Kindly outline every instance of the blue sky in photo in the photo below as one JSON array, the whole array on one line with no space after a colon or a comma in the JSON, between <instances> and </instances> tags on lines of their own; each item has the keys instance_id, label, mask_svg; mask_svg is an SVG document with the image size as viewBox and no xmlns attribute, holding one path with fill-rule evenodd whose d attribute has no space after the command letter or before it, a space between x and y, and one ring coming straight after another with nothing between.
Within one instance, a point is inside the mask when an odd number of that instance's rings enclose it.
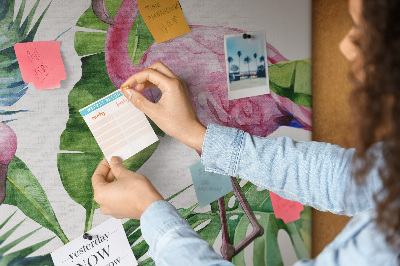
<instances>
[{"instance_id":1,"label":"blue sky in photo","mask_svg":"<svg viewBox=\"0 0 400 266\"><path fill-rule=\"evenodd\" d=\"M267 60L265 53L266 46L265 35L264 33L250 33L248 33L252 35L251 39L243 39L242 34L238 35L234 35L230 37L226 37L226 50L227 54L226 59L230 56L234 59L232 60L231 65L235 64L239 66L239 62L238 51L241 51L242 54L240 58L240 68L241 72L248 72L248 65L244 61L245 56L249 56L251 60L250 65L250 71L256 71L257 67L256 66L255 61L257 61L257 66L261 64L259 59L262 55ZM257 59L254 58L254 53L257 53Z\"/></svg>"}]
</instances>

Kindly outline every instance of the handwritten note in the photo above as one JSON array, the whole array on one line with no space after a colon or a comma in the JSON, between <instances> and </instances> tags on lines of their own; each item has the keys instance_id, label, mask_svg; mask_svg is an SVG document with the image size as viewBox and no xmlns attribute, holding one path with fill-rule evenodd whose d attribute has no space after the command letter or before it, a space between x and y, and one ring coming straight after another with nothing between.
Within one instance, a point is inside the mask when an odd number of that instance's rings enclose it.
<instances>
[{"instance_id":1,"label":"handwritten note","mask_svg":"<svg viewBox=\"0 0 400 266\"><path fill-rule=\"evenodd\" d=\"M108 161L114 156L118 156L123 160L127 159L157 141L159 141L145 115L132 104L128 100L120 91L116 91L80 110L80 112L105 156Z\"/></svg>"},{"instance_id":2,"label":"handwritten note","mask_svg":"<svg viewBox=\"0 0 400 266\"><path fill-rule=\"evenodd\" d=\"M112 218L87 232L92 236L92 240L85 239L81 236L77 238L60 248L51 253L52 260L56 266L83 266L94 265L99 266L110 265L136 265L138 264L131 249L121 222L122 221Z\"/></svg>"},{"instance_id":3,"label":"handwritten note","mask_svg":"<svg viewBox=\"0 0 400 266\"><path fill-rule=\"evenodd\" d=\"M198 161L190 166L190 170L196 194L199 204L201 208L223 196L232 191L233 189L230 177L228 176L218 174L205 171L205 167Z\"/></svg>"},{"instance_id":4,"label":"handwritten note","mask_svg":"<svg viewBox=\"0 0 400 266\"><path fill-rule=\"evenodd\" d=\"M137 0L139 10L147 26L158 44L163 42L190 32L190 29L185 19L178 0Z\"/></svg>"},{"instance_id":5,"label":"handwritten note","mask_svg":"<svg viewBox=\"0 0 400 266\"><path fill-rule=\"evenodd\" d=\"M36 90L60 88L60 81L66 79L66 73L60 51L60 42L56 41L41 41L39 42L18 43L14 45L15 51L20 68L23 79L25 83L33 83Z\"/></svg>"}]
</instances>

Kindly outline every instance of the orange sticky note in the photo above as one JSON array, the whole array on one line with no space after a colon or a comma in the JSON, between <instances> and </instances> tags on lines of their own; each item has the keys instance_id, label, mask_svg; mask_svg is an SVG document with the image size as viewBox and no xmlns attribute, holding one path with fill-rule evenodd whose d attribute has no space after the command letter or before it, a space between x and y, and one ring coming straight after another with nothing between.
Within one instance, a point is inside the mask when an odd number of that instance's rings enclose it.
<instances>
[{"instance_id":1,"label":"orange sticky note","mask_svg":"<svg viewBox=\"0 0 400 266\"><path fill-rule=\"evenodd\" d=\"M137 1L140 13L142 16L147 26L158 44L163 42L182 35L190 32L191 31L185 19L181 8L178 0L139 0Z\"/></svg>"},{"instance_id":2,"label":"orange sticky note","mask_svg":"<svg viewBox=\"0 0 400 266\"><path fill-rule=\"evenodd\" d=\"M39 42L17 43L14 47L16 55L20 68L23 79L25 83L33 83L36 90L51 89L60 87L60 81L66 79L66 73L60 51L60 41L41 41Z\"/></svg>"}]
</instances>

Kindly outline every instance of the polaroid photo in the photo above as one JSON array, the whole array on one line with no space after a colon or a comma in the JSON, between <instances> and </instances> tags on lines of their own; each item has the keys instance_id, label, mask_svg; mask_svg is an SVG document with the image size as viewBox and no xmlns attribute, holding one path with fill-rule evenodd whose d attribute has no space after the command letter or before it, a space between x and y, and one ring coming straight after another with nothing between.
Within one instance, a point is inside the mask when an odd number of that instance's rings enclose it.
<instances>
[{"instance_id":1,"label":"polaroid photo","mask_svg":"<svg viewBox=\"0 0 400 266\"><path fill-rule=\"evenodd\" d=\"M249 32L242 34L228 35L224 36L225 44L225 55L228 91L228 99L231 100L261 95L270 93L269 83L265 32Z\"/></svg>"}]
</instances>

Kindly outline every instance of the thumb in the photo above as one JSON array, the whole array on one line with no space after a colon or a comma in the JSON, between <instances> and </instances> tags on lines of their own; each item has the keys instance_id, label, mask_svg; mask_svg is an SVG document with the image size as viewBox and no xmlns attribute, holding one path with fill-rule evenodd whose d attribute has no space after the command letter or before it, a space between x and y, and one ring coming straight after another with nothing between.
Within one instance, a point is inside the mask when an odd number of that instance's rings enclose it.
<instances>
[{"instance_id":1,"label":"thumb","mask_svg":"<svg viewBox=\"0 0 400 266\"><path fill-rule=\"evenodd\" d=\"M108 174L110 169L109 167L106 159L103 159L96 169L92 177L92 185L94 190L95 190L99 187L104 185L108 183L106 181L106 177Z\"/></svg>"},{"instance_id":2,"label":"thumb","mask_svg":"<svg viewBox=\"0 0 400 266\"><path fill-rule=\"evenodd\" d=\"M139 92L133 89L124 89L123 92L124 96L137 108L141 111L147 114L148 111L151 110L154 105L155 104L151 102L147 99Z\"/></svg>"},{"instance_id":3,"label":"thumb","mask_svg":"<svg viewBox=\"0 0 400 266\"><path fill-rule=\"evenodd\" d=\"M110 160L110 167L112 172L115 177L115 178L119 179L122 173L127 170L123 164L121 158L117 157L118 156L113 156Z\"/></svg>"}]
</instances>

